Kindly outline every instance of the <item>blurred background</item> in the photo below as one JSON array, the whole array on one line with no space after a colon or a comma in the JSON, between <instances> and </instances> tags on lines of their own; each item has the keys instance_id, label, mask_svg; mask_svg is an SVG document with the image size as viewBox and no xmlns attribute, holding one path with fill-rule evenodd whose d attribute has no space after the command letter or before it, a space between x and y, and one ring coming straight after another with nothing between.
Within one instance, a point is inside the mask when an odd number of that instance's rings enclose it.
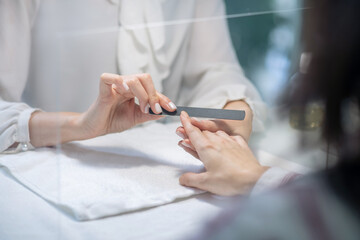
<instances>
[{"instance_id":1,"label":"blurred background","mask_svg":"<svg viewBox=\"0 0 360 240\"><path fill-rule=\"evenodd\" d=\"M295 71L300 53L299 38L301 23L303 1L299 0L225 0L227 9L229 29L236 52L241 65L243 68L247 77L254 83L269 106L274 105L279 94L288 80L290 75ZM247 17L245 13L249 13Z\"/></svg>"},{"instance_id":2,"label":"blurred background","mask_svg":"<svg viewBox=\"0 0 360 240\"><path fill-rule=\"evenodd\" d=\"M185 25L192 22L200 22L207 19L213 21L227 19L230 35L239 61L248 79L253 82L269 108L265 132L253 134L249 143L258 159L264 164L276 165L288 170L298 169L301 173L316 169L322 169L328 166L329 147L319 143L320 133L318 128L306 131L292 127L288 118L278 115L278 106L277 101L287 84L289 79L297 70L301 52L300 35L303 12L307 10L302 0L225 0L227 16L201 16L199 20L186 18L186 14L173 17L175 22L162 22L169 30L178 23ZM32 41L33 59L29 68L29 80L22 99L33 106L39 106L43 109L56 111L85 111L97 97L99 77L102 72L118 72L117 51L119 28L123 23L118 23L118 11L117 0L103 1L104 7L103 11L98 11L89 0L55 0L41 2L46 11L39 10L39 18L48 20L35 22ZM82 229L84 236L93 239L106 233L116 237L118 233L141 234L145 225L150 222L149 233L168 234L182 236L201 227L205 221L215 216L221 208L216 198L204 199L189 199L166 205L161 208L148 209L114 217L81 223L73 221L48 204L44 208L43 203L29 192L24 192L35 199L13 195L13 199L24 200L39 201L39 205L21 212L19 206L27 206L19 201L18 207L10 197L8 203L19 211L19 224L29 226L23 231L42 235L57 236L57 239L72 239L65 237ZM57 161L53 162L56 166L47 173L52 179L59 199L64 196L62 188L70 185L66 173L73 171L74 167L65 164L62 157L79 158L79 150L86 157L94 153L89 149L94 148L100 154L95 154L94 166L98 167L98 162L106 162L106 155L101 151L117 151L121 142L116 138L110 138L111 143L104 141L105 147L98 146L99 142L89 142L89 148L77 149L73 155L66 153L66 144L63 153L60 145L57 146ZM90 14L79 14L78 9L84 5ZM305 151L301 144L304 138L311 147ZM14 223L9 235L17 233L19 227ZM39 221L34 221L34 216L40 217L48 226L44 227ZM79 75L88 81L85 87L82 81L76 81ZM10 183L4 182L3 187L11 187ZM1 216L11 216L15 215L6 213ZM154 27L159 26L155 18ZM52 103L45 99L56 99ZM45 209L40 215L38 209ZM15 190L11 189L9 196ZM52 3L57 1L59 6ZM98 0L91 0L97 4ZM172 130L169 134L175 135ZM135 166L128 169L134 170Z\"/></svg>"},{"instance_id":3,"label":"blurred background","mask_svg":"<svg viewBox=\"0 0 360 240\"><path fill-rule=\"evenodd\" d=\"M270 153L288 160L299 163L310 168L322 168L330 162L335 162L336 157L328 153L327 146L319 145L321 133L318 127L306 131L292 127L289 118L279 115L279 99L290 80L291 76L297 72L302 51L300 39L303 13L311 6L305 6L303 0L225 0L227 11L227 19L231 37L239 61L246 75L259 91L268 107L268 118L266 126L267 130L265 134L253 134L250 143L255 148L263 149ZM304 152L301 141L309 143Z\"/></svg>"}]
</instances>

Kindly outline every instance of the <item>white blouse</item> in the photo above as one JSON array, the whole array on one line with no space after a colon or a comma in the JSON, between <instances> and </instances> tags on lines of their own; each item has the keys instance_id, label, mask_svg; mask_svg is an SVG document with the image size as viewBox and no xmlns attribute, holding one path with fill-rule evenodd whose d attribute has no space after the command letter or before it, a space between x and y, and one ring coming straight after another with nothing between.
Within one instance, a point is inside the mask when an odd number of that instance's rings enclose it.
<instances>
[{"instance_id":1,"label":"white blouse","mask_svg":"<svg viewBox=\"0 0 360 240\"><path fill-rule=\"evenodd\" d=\"M244 75L235 55L226 23L224 3L220 0L93 0L0 0L0 152L3 152L15 143L29 144L29 118L36 109L47 111L85 111L96 98L98 92L99 76L104 72L127 74L146 72L151 73L156 88L168 96L178 105L221 108L229 101L244 99L250 106L254 114L253 123L254 131L262 130L265 116L265 107L257 91Z\"/></svg>"}]
</instances>

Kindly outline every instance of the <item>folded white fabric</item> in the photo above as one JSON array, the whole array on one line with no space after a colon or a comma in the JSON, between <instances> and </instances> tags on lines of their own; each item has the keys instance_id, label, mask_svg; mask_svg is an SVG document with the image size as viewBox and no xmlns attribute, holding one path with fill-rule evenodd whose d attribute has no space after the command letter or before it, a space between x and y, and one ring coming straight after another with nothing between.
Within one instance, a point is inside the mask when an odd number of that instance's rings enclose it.
<instances>
[{"instance_id":1,"label":"folded white fabric","mask_svg":"<svg viewBox=\"0 0 360 240\"><path fill-rule=\"evenodd\" d=\"M188 154L176 145L179 139L174 132L179 123L165 124L153 123L141 127L132 129L122 133L108 135L90 140L77 142L63 145L59 148L44 148L12 155L0 155L0 165L7 167L13 176L22 184L63 211L69 214L78 220L90 220L169 203L179 198L187 197L202 192L194 189L182 187L178 182L179 175L187 171L198 172L204 170L201 162Z\"/></svg>"}]
</instances>

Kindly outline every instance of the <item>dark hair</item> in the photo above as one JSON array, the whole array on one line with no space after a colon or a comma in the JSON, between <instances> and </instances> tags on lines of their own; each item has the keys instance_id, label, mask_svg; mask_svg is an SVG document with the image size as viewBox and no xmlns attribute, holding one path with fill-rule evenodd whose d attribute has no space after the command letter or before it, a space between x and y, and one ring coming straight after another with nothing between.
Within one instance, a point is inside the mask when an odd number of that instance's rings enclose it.
<instances>
[{"instance_id":1,"label":"dark hair","mask_svg":"<svg viewBox=\"0 0 360 240\"><path fill-rule=\"evenodd\" d=\"M311 53L311 59L306 73L296 85L289 99L290 107L296 105L304 106L314 99L324 101L325 113L323 125L323 137L325 141L337 147L339 155L339 162L335 168L327 170L325 175L329 185L334 191L357 215L360 220L360 189L359 185L360 177L360 118L359 114L360 100L360 71L359 67L360 61L360 0L305 0L312 8L305 11L302 32L302 41L304 50ZM345 116L349 113L353 114L353 117ZM352 128L348 128L352 124Z\"/></svg>"},{"instance_id":2,"label":"dark hair","mask_svg":"<svg viewBox=\"0 0 360 240\"><path fill-rule=\"evenodd\" d=\"M314 99L323 101L325 108L325 113L323 125L323 134L324 140L338 147L340 156L345 159L352 158L359 158L360 139L359 122L355 128L350 131L346 131L346 126L349 120L345 115L350 105L356 106L357 113L355 118L359 119L360 93L360 19L360 0L307 0L306 3L310 6L309 10L304 11L304 18L302 30L302 42L304 51L311 53L311 58L306 75L304 75L298 84L289 99L290 105L300 105L304 106Z\"/></svg>"}]
</instances>

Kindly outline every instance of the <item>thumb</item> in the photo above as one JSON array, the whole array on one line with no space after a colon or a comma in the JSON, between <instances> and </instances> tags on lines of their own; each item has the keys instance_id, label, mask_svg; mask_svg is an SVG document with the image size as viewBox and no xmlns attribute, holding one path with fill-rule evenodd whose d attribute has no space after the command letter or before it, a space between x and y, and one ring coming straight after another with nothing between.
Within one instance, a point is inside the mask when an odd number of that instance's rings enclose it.
<instances>
[{"instance_id":1,"label":"thumb","mask_svg":"<svg viewBox=\"0 0 360 240\"><path fill-rule=\"evenodd\" d=\"M197 188L198 189L207 191L208 175L208 173L207 172L199 173L194 173L190 172L182 175L179 179L179 183L184 186L189 187Z\"/></svg>"},{"instance_id":2,"label":"thumb","mask_svg":"<svg viewBox=\"0 0 360 240\"><path fill-rule=\"evenodd\" d=\"M145 122L150 121L158 120L164 118L164 116L162 115L154 115L143 113L138 105L134 104L135 118L135 124L140 124Z\"/></svg>"}]
</instances>

